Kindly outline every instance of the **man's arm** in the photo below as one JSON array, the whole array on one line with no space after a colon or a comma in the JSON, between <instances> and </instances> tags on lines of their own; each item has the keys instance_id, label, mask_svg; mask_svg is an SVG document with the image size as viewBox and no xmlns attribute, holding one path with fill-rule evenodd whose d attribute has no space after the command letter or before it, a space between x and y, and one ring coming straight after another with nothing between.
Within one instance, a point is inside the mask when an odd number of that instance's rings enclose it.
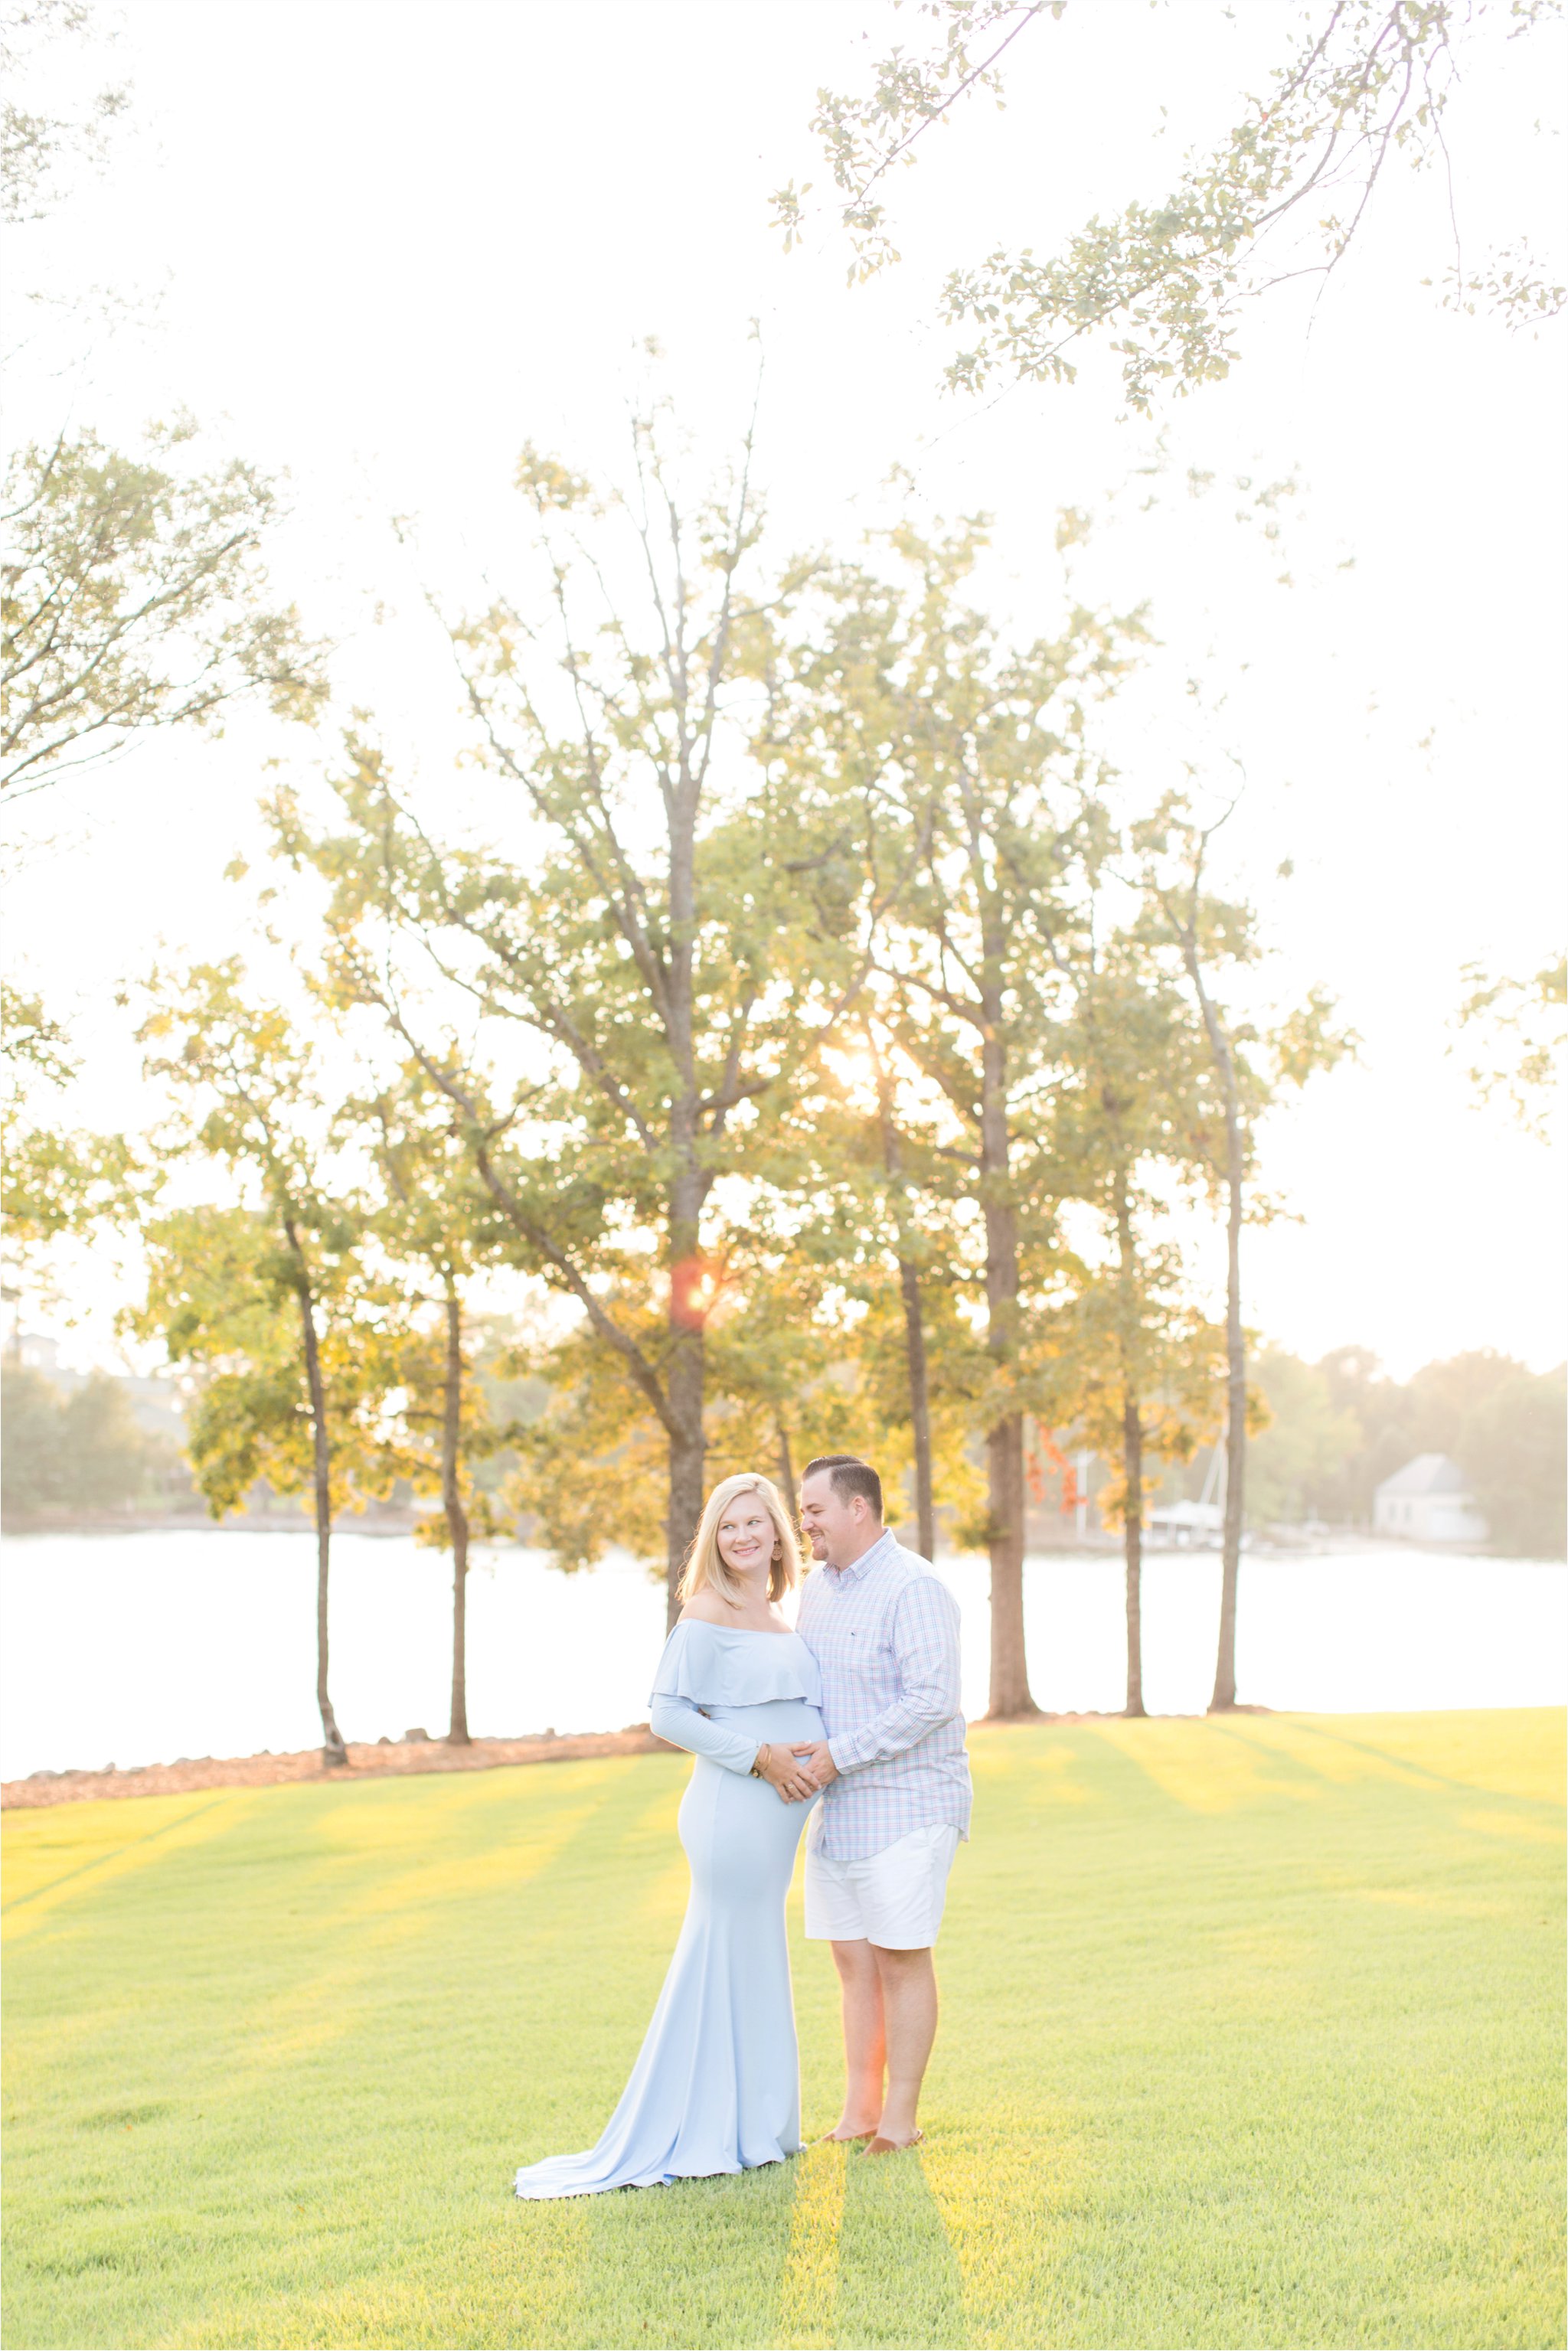
<instances>
[{"instance_id":1,"label":"man's arm","mask_svg":"<svg viewBox=\"0 0 1568 2351\"><path fill-rule=\"evenodd\" d=\"M894 1606L893 1639L902 1686L898 1698L871 1721L827 1740L826 1750L837 1773L843 1774L904 1753L960 1713L959 1621L956 1604L945 1584L934 1575L912 1579Z\"/></svg>"}]
</instances>

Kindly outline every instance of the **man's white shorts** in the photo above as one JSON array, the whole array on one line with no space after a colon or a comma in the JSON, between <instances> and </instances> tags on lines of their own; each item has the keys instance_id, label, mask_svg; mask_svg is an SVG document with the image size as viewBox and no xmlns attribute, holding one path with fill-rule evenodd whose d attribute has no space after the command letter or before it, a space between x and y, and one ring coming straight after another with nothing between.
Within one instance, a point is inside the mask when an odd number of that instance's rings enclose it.
<instances>
[{"instance_id":1,"label":"man's white shorts","mask_svg":"<svg viewBox=\"0 0 1568 2351\"><path fill-rule=\"evenodd\" d=\"M810 1939L848 1940L863 1938L888 1949L917 1949L935 1944L943 1914L948 1876L961 1834L956 1824L927 1823L877 1854L857 1860L825 1859L814 1846L808 1846L805 1876L805 1935Z\"/></svg>"}]
</instances>

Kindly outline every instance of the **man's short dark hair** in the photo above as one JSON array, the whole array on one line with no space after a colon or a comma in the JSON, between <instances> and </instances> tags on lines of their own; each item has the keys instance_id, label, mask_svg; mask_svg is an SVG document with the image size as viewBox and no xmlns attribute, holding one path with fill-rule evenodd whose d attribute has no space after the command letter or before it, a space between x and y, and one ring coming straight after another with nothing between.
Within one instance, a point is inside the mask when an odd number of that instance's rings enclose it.
<instances>
[{"instance_id":1,"label":"man's short dark hair","mask_svg":"<svg viewBox=\"0 0 1568 2351\"><path fill-rule=\"evenodd\" d=\"M857 1495L866 1499L879 1521L883 1512L882 1480L874 1468L858 1458L844 1453L816 1458L808 1463L803 1473L803 1479L823 1472L829 1473L831 1489L840 1499L845 1501Z\"/></svg>"}]
</instances>

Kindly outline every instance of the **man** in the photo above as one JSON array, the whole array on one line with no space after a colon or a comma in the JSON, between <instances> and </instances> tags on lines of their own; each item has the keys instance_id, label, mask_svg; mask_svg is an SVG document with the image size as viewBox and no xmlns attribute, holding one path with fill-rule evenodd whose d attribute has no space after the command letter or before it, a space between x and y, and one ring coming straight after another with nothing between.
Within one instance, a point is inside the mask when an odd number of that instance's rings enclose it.
<instances>
[{"instance_id":1,"label":"man","mask_svg":"<svg viewBox=\"0 0 1568 2351\"><path fill-rule=\"evenodd\" d=\"M824 1793L809 1831L805 1889L806 1936L830 1940L841 1983L846 2073L844 2109L830 2138L864 2142L864 2153L883 2156L919 2141L918 2099L937 2023L937 1992L932 1955L955 1850L968 1834L971 1791L960 1702L958 1610L928 1562L904 1549L883 1524L881 1479L858 1458L834 1454L809 1463L801 1486L800 1522L822 1571L807 1579L797 1627L821 1667L825 1741L796 1750Z\"/></svg>"}]
</instances>

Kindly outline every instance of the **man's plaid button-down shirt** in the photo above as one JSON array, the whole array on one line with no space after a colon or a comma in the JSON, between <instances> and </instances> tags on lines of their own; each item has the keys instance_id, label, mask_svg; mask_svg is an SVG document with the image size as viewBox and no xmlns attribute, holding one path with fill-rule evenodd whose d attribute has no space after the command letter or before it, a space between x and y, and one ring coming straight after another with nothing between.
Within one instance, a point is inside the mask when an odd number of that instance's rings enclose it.
<instances>
[{"instance_id":1,"label":"man's plaid button-down shirt","mask_svg":"<svg viewBox=\"0 0 1568 2351\"><path fill-rule=\"evenodd\" d=\"M821 1715L839 1777L825 1790L811 1833L815 1847L826 1859L865 1859L927 1823L950 1823L968 1836L972 1794L960 1702L958 1608L951 1593L925 1561L905 1550L888 1531L848 1569L821 1566L807 1576L797 1626L821 1671Z\"/></svg>"}]
</instances>

